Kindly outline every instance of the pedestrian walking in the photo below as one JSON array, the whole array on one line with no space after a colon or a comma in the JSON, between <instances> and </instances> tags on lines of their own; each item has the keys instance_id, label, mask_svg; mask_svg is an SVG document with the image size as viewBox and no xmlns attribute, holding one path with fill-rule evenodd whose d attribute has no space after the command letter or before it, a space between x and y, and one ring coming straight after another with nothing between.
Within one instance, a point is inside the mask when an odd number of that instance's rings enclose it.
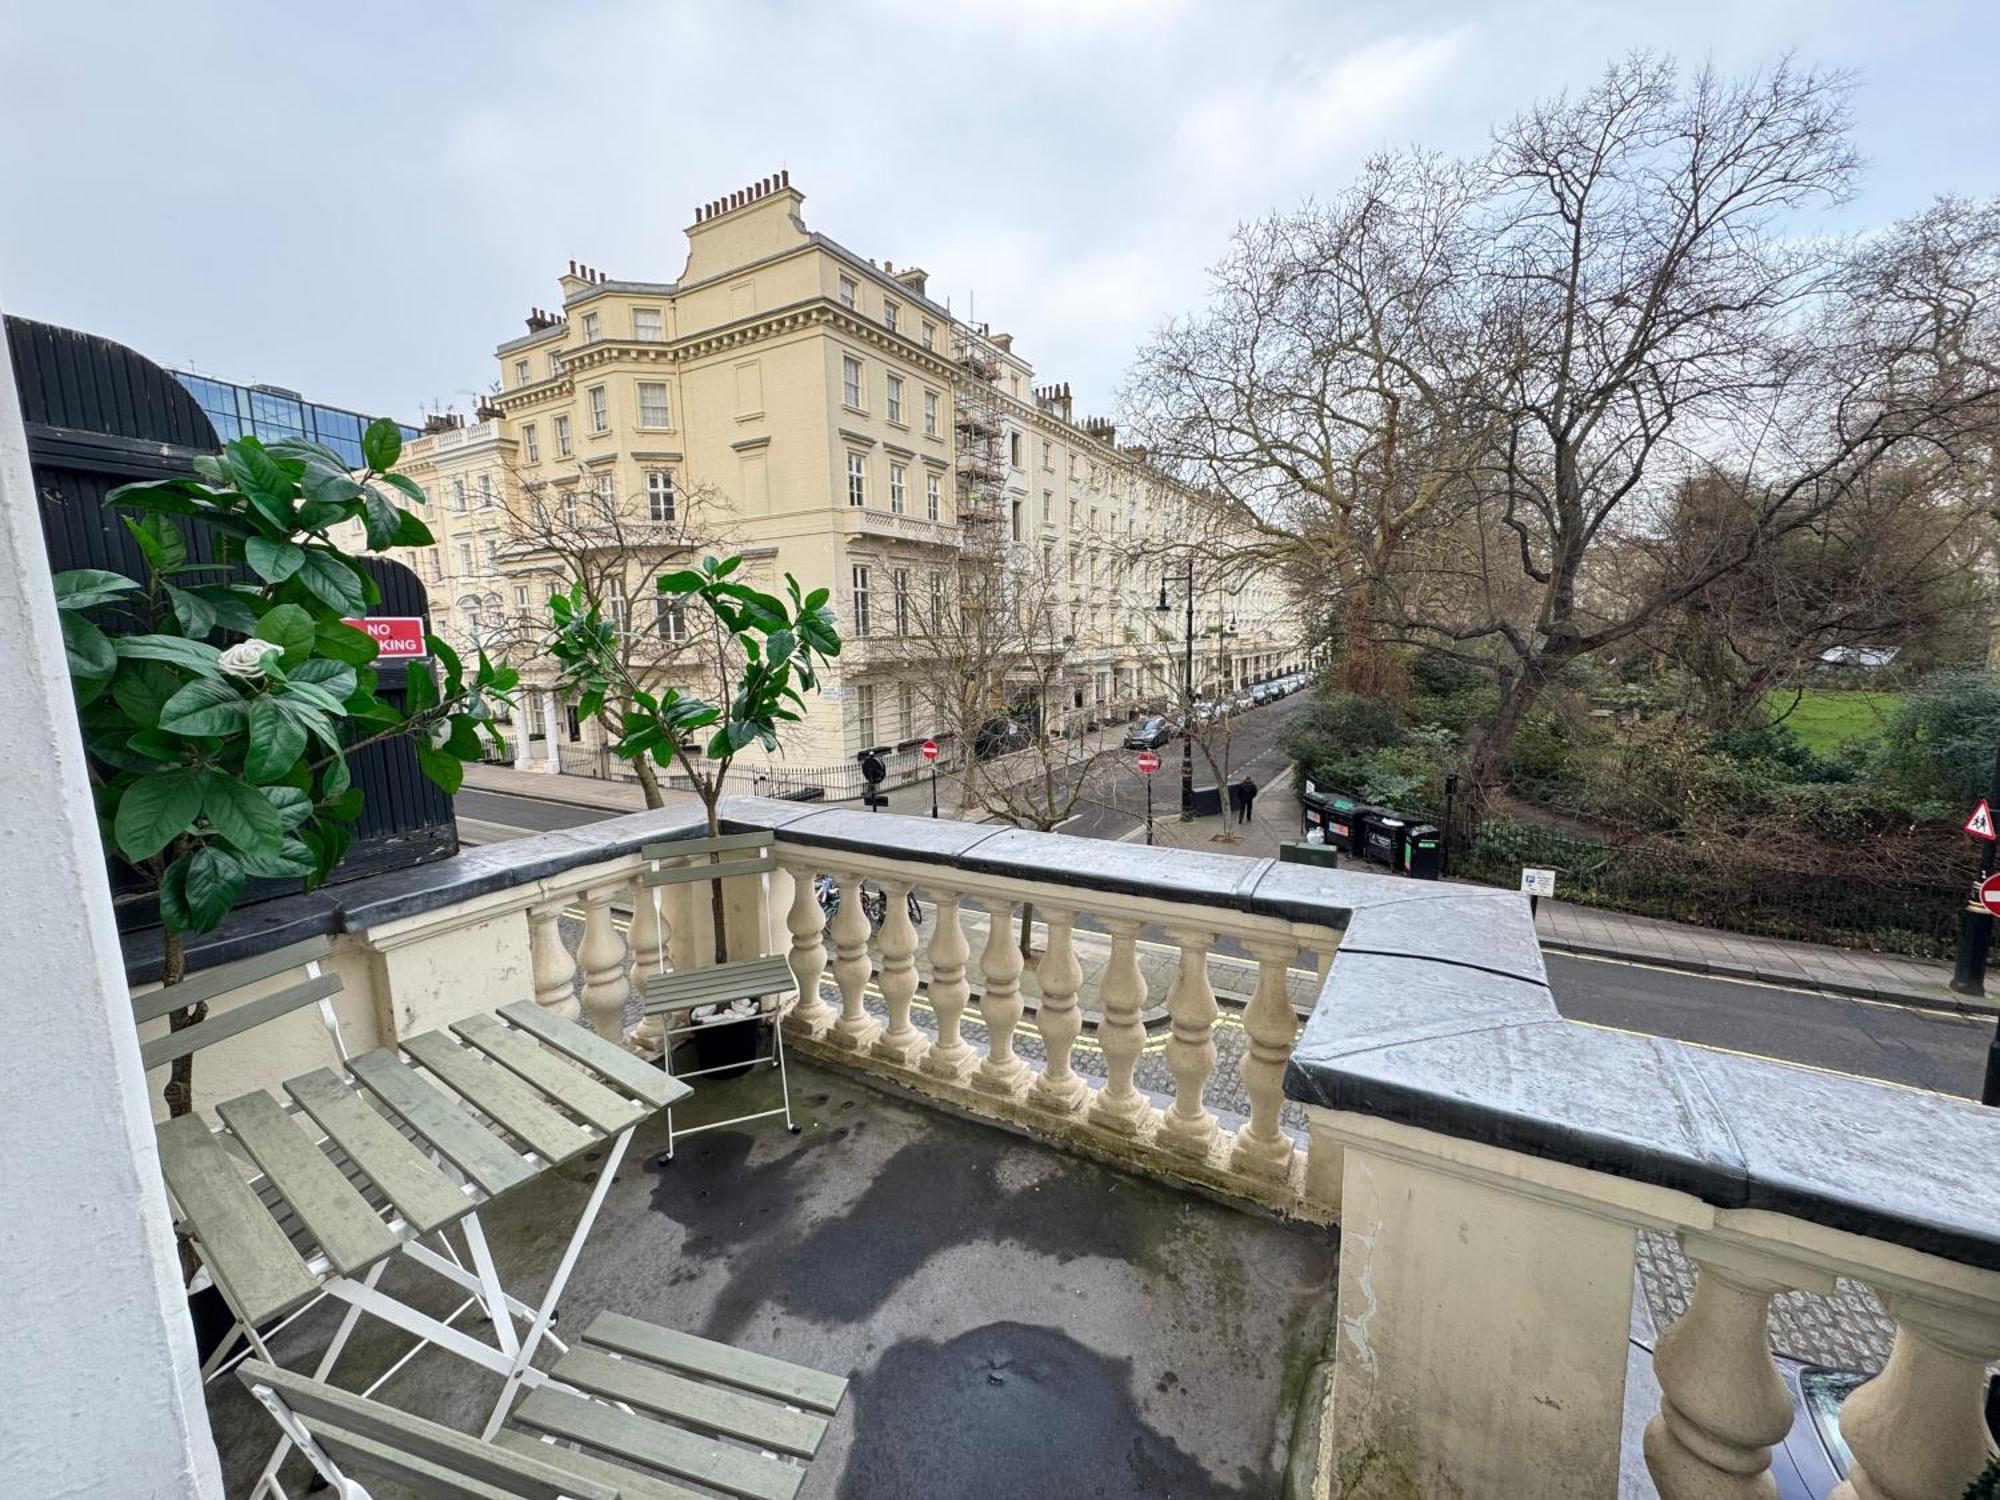
<instances>
[{"instance_id":1,"label":"pedestrian walking","mask_svg":"<svg viewBox=\"0 0 2000 1500\"><path fill-rule=\"evenodd\" d=\"M1258 791L1257 785L1247 772L1239 785L1232 789L1235 794L1239 822L1246 823L1251 822L1254 806L1254 801Z\"/></svg>"}]
</instances>

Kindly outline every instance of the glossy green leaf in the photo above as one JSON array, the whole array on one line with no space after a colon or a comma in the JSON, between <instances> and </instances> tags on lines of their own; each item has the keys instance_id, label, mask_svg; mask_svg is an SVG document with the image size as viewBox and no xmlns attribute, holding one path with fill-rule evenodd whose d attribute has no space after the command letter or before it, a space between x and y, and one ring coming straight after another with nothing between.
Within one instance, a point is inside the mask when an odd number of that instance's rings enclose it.
<instances>
[{"instance_id":1,"label":"glossy green leaf","mask_svg":"<svg viewBox=\"0 0 2000 1500\"><path fill-rule=\"evenodd\" d=\"M373 661L379 653L379 645L365 632L336 620L320 620L316 629L316 648L319 655L360 667Z\"/></svg>"},{"instance_id":2,"label":"glossy green leaf","mask_svg":"<svg viewBox=\"0 0 2000 1500\"><path fill-rule=\"evenodd\" d=\"M112 828L118 848L131 860L151 858L194 824L202 808L202 780L194 771L174 768L140 776L120 796Z\"/></svg>"},{"instance_id":3,"label":"glossy green leaf","mask_svg":"<svg viewBox=\"0 0 2000 1500\"><path fill-rule=\"evenodd\" d=\"M306 729L273 698L262 695L251 703L248 721L248 743L245 760L245 774L250 781L261 786L276 781L290 770L304 750L307 738Z\"/></svg>"},{"instance_id":4,"label":"glossy green leaf","mask_svg":"<svg viewBox=\"0 0 2000 1500\"><path fill-rule=\"evenodd\" d=\"M206 677L220 678L219 649L207 643L176 636L150 634L117 637L113 642L118 658L160 661L184 668Z\"/></svg>"},{"instance_id":5,"label":"glossy green leaf","mask_svg":"<svg viewBox=\"0 0 2000 1500\"><path fill-rule=\"evenodd\" d=\"M312 815L312 799L306 791L292 785L268 785L260 789L263 796L272 804L278 815L281 828L288 833L296 829Z\"/></svg>"},{"instance_id":6,"label":"glossy green leaf","mask_svg":"<svg viewBox=\"0 0 2000 1500\"><path fill-rule=\"evenodd\" d=\"M111 639L100 628L80 614L64 611L59 617L66 653L68 671L73 678L99 682L109 678L118 665L118 654Z\"/></svg>"},{"instance_id":7,"label":"glossy green leaf","mask_svg":"<svg viewBox=\"0 0 2000 1500\"><path fill-rule=\"evenodd\" d=\"M163 513L149 512L136 516L127 516L119 518L138 543L150 566L157 572L166 572L187 564L188 555L185 538L178 524Z\"/></svg>"},{"instance_id":8,"label":"glossy green leaf","mask_svg":"<svg viewBox=\"0 0 2000 1500\"><path fill-rule=\"evenodd\" d=\"M308 592L327 606L348 615L361 615L366 607L367 593L360 575L347 563L330 551L318 548L308 548L298 579Z\"/></svg>"},{"instance_id":9,"label":"glossy green leaf","mask_svg":"<svg viewBox=\"0 0 2000 1500\"><path fill-rule=\"evenodd\" d=\"M392 548L418 547L432 545L436 540L426 522L408 510L399 510L397 528L389 543Z\"/></svg>"},{"instance_id":10,"label":"glossy green leaf","mask_svg":"<svg viewBox=\"0 0 2000 1500\"><path fill-rule=\"evenodd\" d=\"M194 638L205 638L214 632L218 623L215 609L205 599L189 591L170 584L164 585L177 622L187 635Z\"/></svg>"},{"instance_id":11,"label":"glossy green leaf","mask_svg":"<svg viewBox=\"0 0 2000 1500\"><path fill-rule=\"evenodd\" d=\"M302 878L314 873L316 857L304 842L296 838L285 838L275 851L239 855L238 859L245 873L251 876L276 879Z\"/></svg>"},{"instance_id":12,"label":"glossy green leaf","mask_svg":"<svg viewBox=\"0 0 2000 1500\"><path fill-rule=\"evenodd\" d=\"M423 488L407 475L396 473L385 473L380 476L381 481L393 487L413 502L420 505L428 504L428 500Z\"/></svg>"},{"instance_id":13,"label":"glossy green leaf","mask_svg":"<svg viewBox=\"0 0 2000 1500\"><path fill-rule=\"evenodd\" d=\"M464 769L461 760L446 752L419 741L414 745L419 766L424 775L449 795L457 794L463 781Z\"/></svg>"},{"instance_id":14,"label":"glossy green leaf","mask_svg":"<svg viewBox=\"0 0 2000 1500\"><path fill-rule=\"evenodd\" d=\"M191 930L193 920L188 908L186 893L186 877L191 857L183 855L168 866L164 873L158 892L159 906L162 923L167 930L181 932Z\"/></svg>"},{"instance_id":15,"label":"glossy green leaf","mask_svg":"<svg viewBox=\"0 0 2000 1500\"><path fill-rule=\"evenodd\" d=\"M185 899L190 931L212 931L229 912L242 892L246 877L243 867L231 853L211 845L206 845L193 853L188 862L184 883Z\"/></svg>"},{"instance_id":16,"label":"glossy green leaf","mask_svg":"<svg viewBox=\"0 0 2000 1500\"><path fill-rule=\"evenodd\" d=\"M385 418L372 421L362 436L362 453L369 467L379 472L393 469L401 453L402 436L396 423Z\"/></svg>"},{"instance_id":17,"label":"glossy green leaf","mask_svg":"<svg viewBox=\"0 0 2000 1500\"><path fill-rule=\"evenodd\" d=\"M298 604L284 603L273 606L259 620L255 636L278 647L281 652L281 665L291 669L306 661L311 654L317 634L314 618Z\"/></svg>"},{"instance_id":18,"label":"glossy green leaf","mask_svg":"<svg viewBox=\"0 0 2000 1500\"><path fill-rule=\"evenodd\" d=\"M57 606L61 610L83 610L114 601L138 589L137 583L121 574L102 569L86 568L61 571L54 574L52 580Z\"/></svg>"},{"instance_id":19,"label":"glossy green leaf","mask_svg":"<svg viewBox=\"0 0 2000 1500\"><path fill-rule=\"evenodd\" d=\"M289 675L294 684L309 684L319 687L335 702L343 703L355 693L359 684L356 668L343 662L323 659L312 659L303 663Z\"/></svg>"},{"instance_id":20,"label":"glossy green leaf","mask_svg":"<svg viewBox=\"0 0 2000 1500\"><path fill-rule=\"evenodd\" d=\"M158 727L183 736L227 736L241 731L245 723L246 701L229 682L210 679L198 679L179 688L161 707Z\"/></svg>"},{"instance_id":21,"label":"glossy green leaf","mask_svg":"<svg viewBox=\"0 0 2000 1500\"><path fill-rule=\"evenodd\" d=\"M277 810L259 789L222 772L209 772L203 784L203 815L216 832L238 849L248 852L274 849L282 833Z\"/></svg>"},{"instance_id":22,"label":"glossy green leaf","mask_svg":"<svg viewBox=\"0 0 2000 1500\"><path fill-rule=\"evenodd\" d=\"M244 543L245 557L250 567L262 578L271 583L279 583L295 575L305 562L305 551L293 542L253 536Z\"/></svg>"},{"instance_id":23,"label":"glossy green leaf","mask_svg":"<svg viewBox=\"0 0 2000 1500\"><path fill-rule=\"evenodd\" d=\"M370 485L361 492L363 521L368 548L375 551L385 550L392 545L398 529L402 512L387 496Z\"/></svg>"}]
</instances>

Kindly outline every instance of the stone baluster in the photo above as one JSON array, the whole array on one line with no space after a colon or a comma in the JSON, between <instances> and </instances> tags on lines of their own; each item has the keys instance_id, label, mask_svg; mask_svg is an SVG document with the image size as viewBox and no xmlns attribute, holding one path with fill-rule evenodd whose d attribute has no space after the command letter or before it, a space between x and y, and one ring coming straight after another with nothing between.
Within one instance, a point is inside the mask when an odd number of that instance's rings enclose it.
<instances>
[{"instance_id":1,"label":"stone baluster","mask_svg":"<svg viewBox=\"0 0 2000 1500\"><path fill-rule=\"evenodd\" d=\"M1021 1095L1029 1082L1030 1068L1014 1049L1014 1034L1023 1010L1019 987L1023 964L1012 921L1013 902L997 897L986 901L989 919L987 939L980 960L982 979L979 1012L989 1035L989 1050L974 1078L975 1085L985 1091L1009 1097Z\"/></svg>"},{"instance_id":2,"label":"stone baluster","mask_svg":"<svg viewBox=\"0 0 2000 1500\"><path fill-rule=\"evenodd\" d=\"M1219 1012L1208 974L1208 950L1214 938L1210 932L1173 929L1170 934L1181 950L1181 963L1167 1002L1171 1032L1165 1048L1167 1065L1175 1081L1175 1099L1161 1121L1157 1138L1161 1147L1183 1156L1204 1158L1214 1150L1219 1136L1219 1122L1203 1102L1203 1092L1216 1064L1213 1028Z\"/></svg>"},{"instance_id":3,"label":"stone baluster","mask_svg":"<svg viewBox=\"0 0 2000 1500\"><path fill-rule=\"evenodd\" d=\"M1682 1235L1682 1246L1697 1266L1696 1288L1688 1311L1659 1337L1653 1364L1663 1393L1660 1409L1644 1430L1644 1457L1663 1500L1765 1500L1775 1492L1769 1470L1773 1448L1789 1431L1793 1418L1791 1399L1769 1351L1767 1321L1770 1297L1795 1285L1831 1293L1834 1279L1740 1247L1712 1244L1694 1235Z\"/></svg>"},{"instance_id":4,"label":"stone baluster","mask_svg":"<svg viewBox=\"0 0 2000 1500\"><path fill-rule=\"evenodd\" d=\"M1090 1102L1089 1117L1093 1124L1122 1135L1139 1135L1150 1125L1158 1113L1147 1097L1134 1086L1134 1074L1145 1045L1145 1029L1141 1018L1147 997L1146 983L1136 957L1136 939L1141 925L1136 919L1110 918L1105 920L1112 937L1110 957L1099 983L1099 1001L1102 1014L1097 1035L1107 1063L1107 1081Z\"/></svg>"},{"instance_id":5,"label":"stone baluster","mask_svg":"<svg viewBox=\"0 0 2000 1500\"><path fill-rule=\"evenodd\" d=\"M1920 1300L1903 1293L1878 1292L1897 1329L1890 1358L1880 1374L1852 1394L1842 1408L1839 1425L1855 1461L1848 1477L1833 1492L1832 1500L1957 1500L1988 1459L1988 1438L1983 1418L1986 1366L2000 1356L2000 1314Z\"/></svg>"},{"instance_id":6,"label":"stone baluster","mask_svg":"<svg viewBox=\"0 0 2000 1500\"><path fill-rule=\"evenodd\" d=\"M1071 1054L1082 1025L1076 997L1082 981L1082 971L1074 950L1073 935L1075 912L1046 906L1047 946L1037 969L1041 1000L1036 1019L1045 1046L1045 1069L1033 1080L1029 1099L1039 1106L1066 1115L1079 1112L1087 1105L1091 1089L1085 1080L1071 1069Z\"/></svg>"},{"instance_id":7,"label":"stone baluster","mask_svg":"<svg viewBox=\"0 0 2000 1500\"><path fill-rule=\"evenodd\" d=\"M928 1038L910 1022L911 1008L919 984L915 960L919 936L907 910L911 886L909 881L884 881L886 909L880 936L882 960L879 982L888 1015L888 1026L873 1045L872 1054L906 1068L916 1063L928 1046Z\"/></svg>"},{"instance_id":8,"label":"stone baluster","mask_svg":"<svg viewBox=\"0 0 2000 1500\"><path fill-rule=\"evenodd\" d=\"M580 1015L580 1007L575 994L576 962L562 939L559 923L567 904L563 899L529 908L532 977L536 1001L544 1010L565 1020L576 1021Z\"/></svg>"},{"instance_id":9,"label":"stone baluster","mask_svg":"<svg viewBox=\"0 0 2000 1500\"><path fill-rule=\"evenodd\" d=\"M1280 1126L1283 1075L1299 1025L1287 991L1289 965L1297 949L1293 943L1255 939L1247 945L1260 964L1257 988L1243 1014L1247 1043L1239 1071L1250 1105L1250 1120L1237 1132L1230 1160L1232 1171L1267 1179L1282 1180L1289 1176L1296 1151L1293 1142Z\"/></svg>"},{"instance_id":10,"label":"stone baluster","mask_svg":"<svg viewBox=\"0 0 2000 1500\"><path fill-rule=\"evenodd\" d=\"M578 952L584 975L581 1004L592 1028L600 1036L622 1044L630 985L626 972L627 945L612 921L611 902L623 885L608 885L590 888L585 894L585 926Z\"/></svg>"},{"instance_id":11,"label":"stone baluster","mask_svg":"<svg viewBox=\"0 0 2000 1500\"><path fill-rule=\"evenodd\" d=\"M835 956L831 965L842 996L841 1012L828 1039L836 1045L854 1051L867 1051L881 1030L878 1023L865 1011L863 996L872 970L867 950L869 927L862 905L860 876L851 872L837 874L841 901L830 928L835 944Z\"/></svg>"},{"instance_id":12,"label":"stone baluster","mask_svg":"<svg viewBox=\"0 0 2000 1500\"><path fill-rule=\"evenodd\" d=\"M804 867L793 868L793 896L787 914L787 929L791 937L788 960L798 988L798 998L790 1014L793 1026L811 1036L820 1037L832 1026L838 1013L824 1000L819 987L827 962L824 941L825 915L819 904L814 871Z\"/></svg>"},{"instance_id":13,"label":"stone baluster","mask_svg":"<svg viewBox=\"0 0 2000 1500\"><path fill-rule=\"evenodd\" d=\"M928 954L931 967L929 998L938 1023L938 1038L920 1061L923 1072L953 1082L961 1081L977 1066L977 1054L961 1035L962 1018L969 1001L970 990L966 971L971 952L961 926L961 896L955 892L939 892Z\"/></svg>"},{"instance_id":14,"label":"stone baluster","mask_svg":"<svg viewBox=\"0 0 2000 1500\"><path fill-rule=\"evenodd\" d=\"M663 971L670 939L663 911L664 901L657 889L636 878L629 889L633 912L627 938L632 952L632 986L643 997L645 982ZM650 1056L661 1053L665 1042L662 1016L642 1014L630 1040L634 1049Z\"/></svg>"}]
</instances>

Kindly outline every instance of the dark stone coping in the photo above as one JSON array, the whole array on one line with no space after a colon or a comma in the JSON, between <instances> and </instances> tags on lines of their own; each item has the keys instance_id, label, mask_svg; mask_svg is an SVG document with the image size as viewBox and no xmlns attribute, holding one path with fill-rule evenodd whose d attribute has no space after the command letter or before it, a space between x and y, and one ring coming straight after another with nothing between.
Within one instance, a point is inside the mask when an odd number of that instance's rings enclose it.
<instances>
[{"instance_id":1,"label":"dark stone coping","mask_svg":"<svg viewBox=\"0 0 2000 1500\"><path fill-rule=\"evenodd\" d=\"M752 798L736 798L722 808L730 831L775 830L781 843L879 856L1345 929L1328 978L1285 1072L1285 1093L1295 1101L1377 1117L1691 1194L1721 1209L1760 1208L1991 1270L2000 1270L2000 1111L1955 1098L1571 1022L1555 1010L1524 897L1388 876ZM365 930L703 831L699 809L676 806L463 852L455 858L251 907L191 946L191 968L210 967L320 933ZM156 932L127 939L128 975L135 982L158 975Z\"/></svg>"}]
</instances>

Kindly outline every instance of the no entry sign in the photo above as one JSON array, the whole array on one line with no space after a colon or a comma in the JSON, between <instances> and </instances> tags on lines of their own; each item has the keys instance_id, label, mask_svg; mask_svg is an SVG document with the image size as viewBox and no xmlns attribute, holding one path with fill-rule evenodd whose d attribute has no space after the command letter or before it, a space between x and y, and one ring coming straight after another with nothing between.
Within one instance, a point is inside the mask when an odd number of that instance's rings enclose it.
<instances>
[{"instance_id":1,"label":"no entry sign","mask_svg":"<svg viewBox=\"0 0 2000 1500\"><path fill-rule=\"evenodd\" d=\"M1996 916L2000 916L2000 874L1986 876L1977 887L1976 893L1978 901L1988 912Z\"/></svg>"},{"instance_id":2,"label":"no entry sign","mask_svg":"<svg viewBox=\"0 0 2000 1500\"><path fill-rule=\"evenodd\" d=\"M427 654L424 639L424 619L420 617L372 617L344 619L343 623L367 634L377 643L379 660L387 661L423 659Z\"/></svg>"},{"instance_id":3,"label":"no entry sign","mask_svg":"<svg viewBox=\"0 0 2000 1500\"><path fill-rule=\"evenodd\" d=\"M1160 760L1156 753L1149 751L1142 751L1136 758L1137 769L1142 773L1148 775L1156 773L1160 767Z\"/></svg>"},{"instance_id":4,"label":"no entry sign","mask_svg":"<svg viewBox=\"0 0 2000 1500\"><path fill-rule=\"evenodd\" d=\"M939 750L935 741L927 739L921 744L920 753L925 762L934 762L938 759Z\"/></svg>"}]
</instances>

